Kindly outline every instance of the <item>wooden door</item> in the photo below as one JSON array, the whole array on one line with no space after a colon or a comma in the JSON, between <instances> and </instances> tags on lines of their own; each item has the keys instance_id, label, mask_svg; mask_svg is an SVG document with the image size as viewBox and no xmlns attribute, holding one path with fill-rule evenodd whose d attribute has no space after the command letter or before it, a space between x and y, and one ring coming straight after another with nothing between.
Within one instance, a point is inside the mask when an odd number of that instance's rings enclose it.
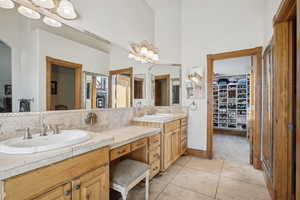
<instances>
[{"instance_id":1,"label":"wooden door","mask_svg":"<svg viewBox=\"0 0 300 200\"><path fill-rule=\"evenodd\" d=\"M261 126L262 132L261 130L262 136L262 162L266 177L268 185L272 185L273 173L273 152L274 148L273 143L273 115L273 99L274 93L273 89L274 71L273 62L272 47L270 44L266 50L264 56L264 65L262 71L262 121Z\"/></svg>"},{"instance_id":2,"label":"wooden door","mask_svg":"<svg viewBox=\"0 0 300 200\"><path fill-rule=\"evenodd\" d=\"M71 200L71 183L70 183L60 186L53 190L35 199L36 200Z\"/></svg>"},{"instance_id":3,"label":"wooden door","mask_svg":"<svg viewBox=\"0 0 300 200\"><path fill-rule=\"evenodd\" d=\"M82 176L78 179L73 182L73 200L109 200L109 170L108 166L104 166Z\"/></svg>"},{"instance_id":4,"label":"wooden door","mask_svg":"<svg viewBox=\"0 0 300 200\"><path fill-rule=\"evenodd\" d=\"M164 169L166 169L172 164L173 160L172 145L173 141L173 137L172 132L169 132L164 134Z\"/></svg>"}]
</instances>

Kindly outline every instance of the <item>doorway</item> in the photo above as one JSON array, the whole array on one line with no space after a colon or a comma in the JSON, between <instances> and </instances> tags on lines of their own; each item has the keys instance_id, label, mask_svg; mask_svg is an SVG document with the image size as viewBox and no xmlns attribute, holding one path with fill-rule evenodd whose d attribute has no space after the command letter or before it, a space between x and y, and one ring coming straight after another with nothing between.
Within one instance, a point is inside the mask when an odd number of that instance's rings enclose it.
<instances>
[{"instance_id":1,"label":"doorway","mask_svg":"<svg viewBox=\"0 0 300 200\"><path fill-rule=\"evenodd\" d=\"M113 108L124 108L131 107L133 102L133 68L125 68L127 69L123 69L110 71L110 77L109 75L110 83L110 97L110 107Z\"/></svg>"},{"instance_id":2,"label":"doorway","mask_svg":"<svg viewBox=\"0 0 300 200\"><path fill-rule=\"evenodd\" d=\"M82 66L81 64L77 64L57 59L48 57L46 58L47 64L47 110L66 110L81 109L81 86Z\"/></svg>"},{"instance_id":3,"label":"doorway","mask_svg":"<svg viewBox=\"0 0 300 200\"><path fill-rule=\"evenodd\" d=\"M249 104L248 114L249 118L247 120L248 124L247 129L247 136L249 140L250 148L250 162L256 169L261 169L260 154L261 145L260 132L260 119L261 103L260 99L261 95L261 87L260 83L261 79L262 51L262 47L257 47L257 48L241 50L236 51L217 54L211 54L207 56L207 63L208 67L207 71L208 99L207 126L207 156L210 160L214 157L213 152L213 142L214 125L213 121L214 101L213 93L214 71L214 62L220 60L228 59L237 58L248 56L252 57L251 61L252 65L251 73L249 81L252 89L249 95Z\"/></svg>"},{"instance_id":4,"label":"doorway","mask_svg":"<svg viewBox=\"0 0 300 200\"><path fill-rule=\"evenodd\" d=\"M251 76L252 60L253 60L252 56L243 56L245 57L232 58L214 61L213 98L214 98L213 105L213 131L214 135L213 138L215 144L213 150L214 154L214 158L246 164L250 164L250 147L248 131L249 126L248 121L249 117L250 99L251 83L250 85Z\"/></svg>"},{"instance_id":5,"label":"doorway","mask_svg":"<svg viewBox=\"0 0 300 200\"><path fill-rule=\"evenodd\" d=\"M12 112L12 74L11 53L11 48L6 44L4 42L0 41L0 61L1 59L0 68L0 113L8 113Z\"/></svg>"},{"instance_id":6,"label":"doorway","mask_svg":"<svg viewBox=\"0 0 300 200\"><path fill-rule=\"evenodd\" d=\"M169 106L170 104L170 76L169 74L167 75L163 75L155 76L155 106Z\"/></svg>"}]
</instances>

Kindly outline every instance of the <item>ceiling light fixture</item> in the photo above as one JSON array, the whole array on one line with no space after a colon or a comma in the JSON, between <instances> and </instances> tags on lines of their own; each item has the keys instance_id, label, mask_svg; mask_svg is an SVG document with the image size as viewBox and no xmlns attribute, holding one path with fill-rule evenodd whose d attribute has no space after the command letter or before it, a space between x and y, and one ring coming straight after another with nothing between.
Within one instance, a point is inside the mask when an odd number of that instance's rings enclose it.
<instances>
[{"instance_id":1,"label":"ceiling light fixture","mask_svg":"<svg viewBox=\"0 0 300 200\"><path fill-rule=\"evenodd\" d=\"M32 19L40 19L41 15L37 12L29 8L24 6L20 6L18 9L18 12L24 16L29 18Z\"/></svg>"},{"instance_id":2,"label":"ceiling light fixture","mask_svg":"<svg viewBox=\"0 0 300 200\"><path fill-rule=\"evenodd\" d=\"M43 18L43 22L48 25L54 27L61 27L62 25L60 22L49 17L46 16Z\"/></svg>"},{"instance_id":3,"label":"ceiling light fixture","mask_svg":"<svg viewBox=\"0 0 300 200\"><path fill-rule=\"evenodd\" d=\"M144 41L140 43L132 43L131 45L132 49L129 54L128 57L128 58L133 59L140 62L145 63L157 63L159 60L159 50L153 45L149 42L148 41Z\"/></svg>"},{"instance_id":4,"label":"ceiling light fixture","mask_svg":"<svg viewBox=\"0 0 300 200\"><path fill-rule=\"evenodd\" d=\"M74 19L78 16L77 15L75 11L73 4L68 0L61 0L58 5L57 12L60 16L66 19Z\"/></svg>"},{"instance_id":5,"label":"ceiling light fixture","mask_svg":"<svg viewBox=\"0 0 300 200\"><path fill-rule=\"evenodd\" d=\"M32 0L33 3L38 6L43 7L41 8L51 9L55 7L55 4L53 0Z\"/></svg>"},{"instance_id":6,"label":"ceiling light fixture","mask_svg":"<svg viewBox=\"0 0 300 200\"><path fill-rule=\"evenodd\" d=\"M15 5L13 1L11 0L0 0L0 7L6 9L11 9L15 7Z\"/></svg>"}]
</instances>

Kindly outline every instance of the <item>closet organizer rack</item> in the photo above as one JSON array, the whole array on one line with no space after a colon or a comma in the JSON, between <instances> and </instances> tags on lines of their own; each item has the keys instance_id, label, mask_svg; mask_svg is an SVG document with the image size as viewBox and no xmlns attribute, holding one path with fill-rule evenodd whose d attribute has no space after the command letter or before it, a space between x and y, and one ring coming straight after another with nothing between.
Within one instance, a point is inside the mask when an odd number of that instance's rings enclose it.
<instances>
[{"instance_id":1,"label":"closet organizer rack","mask_svg":"<svg viewBox=\"0 0 300 200\"><path fill-rule=\"evenodd\" d=\"M247 129L248 110L250 103L250 74L242 74L244 75L220 76L216 76L213 83L213 93L214 103L213 108L213 123L214 129L230 130L237 131L246 131Z\"/></svg>"}]
</instances>

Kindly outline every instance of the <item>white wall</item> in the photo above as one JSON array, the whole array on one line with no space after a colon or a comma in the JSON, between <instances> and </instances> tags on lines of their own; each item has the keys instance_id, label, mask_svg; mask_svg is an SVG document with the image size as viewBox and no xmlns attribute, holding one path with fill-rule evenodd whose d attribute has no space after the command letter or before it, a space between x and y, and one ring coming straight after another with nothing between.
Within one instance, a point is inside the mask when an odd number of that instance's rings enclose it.
<instances>
[{"instance_id":1,"label":"white wall","mask_svg":"<svg viewBox=\"0 0 300 200\"><path fill-rule=\"evenodd\" d=\"M267 46L271 40L273 33L273 18L277 11L282 0L264 0L265 3L264 8L265 12L264 13L264 46Z\"/></svg>"},{"instance_id":2,"label":"white wall","mask_svg":"<svg viewBox=\"0 0 300 200\"><path fill-rule=\"evenodd\" d=\"M155 44L159 47L160 53L160 63L172 63L177 64L181 63L181 22L180 24L181 18L181 0L146 0L150 6L154 9L155 17Z\"/></svg>"},{"instance_id":3,"label":"white wall","mask_svg":"<svg viewBox=\"0 0 300 200\"><path fill-rule=\"evenodd\" d=\"M250 56L247 56L243 57L235 58L220 60L214 61L214 67L213 72L215 73L227 75L238 75L243 74L250 73L251 69L251 58Z\"/></svg>"},{"instance_id":4,"label":"white wall","mask_svg":"<svg viewBox=\"0 0 300 200\"><path fill-rule=\"evenodd\" d=\"M223 0L219 1L207 0L183 0L182 3L181 21L182 33L182 55L183 75L186 79L188 73L196 66L202 69L206 69L206 58L207 54L216 53L251 48L263 45L264 33L263 15L264 11L264 2L261 0ZM188 147L192 148L206 150L207 132L207 101L206 96L202 99L196 99L198 106L198 110L190 112ZM183 98L185 101L185 105L189 105L192 100L185 100L186 92L184 89L183 94Z\"/></svg>"},{"instance_id":5,"label":"white wall","mask_svg":"<svg viewBox=\"0 0 300 200\"><path fill-rule=\"evenodd\" d=\"M83 27L92 32L98 35L123 47L128 48L131 42L136 41L148 40L152 42L154 41L154 15L153 11L144 0L132 0L128 1L120 0L99 0L95 1L89 0L73 0L75 6L80 16L79 22Z\"/></svg>"}]
</instances>

